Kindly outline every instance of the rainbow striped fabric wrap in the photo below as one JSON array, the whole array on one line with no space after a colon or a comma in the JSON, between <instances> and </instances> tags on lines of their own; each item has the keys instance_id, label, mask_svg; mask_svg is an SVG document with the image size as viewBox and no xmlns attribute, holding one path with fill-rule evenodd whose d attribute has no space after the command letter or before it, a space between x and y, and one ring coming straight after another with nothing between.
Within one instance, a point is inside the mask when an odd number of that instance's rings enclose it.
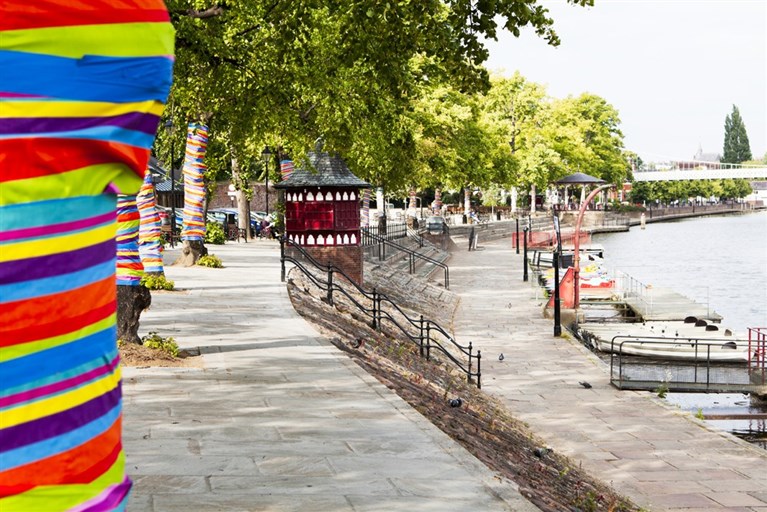
<instances>
[{"instance_id":1,"label":"rainbow striped fabric wrap","mask_svg":"<svg viewBox=\"0 0 767 512\"><path fill-rule=\"evenodd\" d=\"M369 217L369 210L371 194L370 189L367 188L362 190L362 203L361 222L361 226L370 226Z\"/></svg>"},{"instance_id":2,"label":"rainbow striped fabric wrap","mask_svg":"<svg viewBox=\"0 0 767 512\"><path fill-rule=\"evenodd\" d=\"M138 286L144 271L139 254L138 242L140 219L135 195L118 195L117 202L116 271L116 281L118 286Z\"/></svg>"},{"instance_id":3,"label":"rainbow striped fabric wrap","mask_svg":"<svg viewBox=\"0 0 767 512\"><path fill-rule=\"evenodd\" d=\"M155 195L151 172L147 171L137 198L137 205L140 217L139 237L138 241L140 258L145 272L155 274L164 272L162 256L161 231L161 223L156 207Z\"/></svg>"},{"instance_id":4,"label":"rainbow striped fabric wrap","mask_svg":"<svg viewBox=\"0 0 767 512\"><path fill-rule=\"evenodd\" d=\"M280 161L281 176L282 182L288 179L292 173L294 169L294 165L292 160L288 159L284 159Z\"/></svg>"},{"instance_id":5,"label":"rainbow striped fabric wrap","mask_svg":"<svg viewBox=\"0 0 767 512\"><path fill-rule=\"evenodd\" d=\"M204 162L208 138L208 128L204 124L190 123L188 127L187 139L183 169L184 181L184 207L182 217L183 221L182 240L189 241L199 241L204 240L206 227L203 216L203 203L205 195L205 188L203 175L206 169Z\"/></svg>"},{"instance_id":6,"label":"rainbow striped fabric wrap","mask_svg":"<svg viewBox=\"0 0 767 512\"><path fill-rule=\"evenodd\" d=\"M121 437L121 388L115 325L116 296L115 193L135 193L140 186L159 119L170 86L174 34L162 2L151 0L4 0L0 22L0 318L0 510L19 512L124 510L131 483L125 474Z\"/></svg>"}]
</instances>

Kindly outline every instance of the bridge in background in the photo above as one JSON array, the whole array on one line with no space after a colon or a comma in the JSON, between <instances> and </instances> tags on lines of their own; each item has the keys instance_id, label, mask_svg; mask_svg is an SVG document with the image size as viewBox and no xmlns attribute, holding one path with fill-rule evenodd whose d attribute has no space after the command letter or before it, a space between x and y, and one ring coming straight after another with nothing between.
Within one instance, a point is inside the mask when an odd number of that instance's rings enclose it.
<instances>
[{"instance_id":1,"label":"bridge in background","mask_svg":"<svg viewBox=\"0 0 767 512\"><path fill-rule=\"evenodd\" d=\"M752 179L762 180L767 179L767 165L750 165L730 164L715 162L690 161L692 162L674 162L670 165L659 168L660 166L637 169L633 174L634 181L639 182L672 181L716 179Z\"/></svg>"}]
</instances>

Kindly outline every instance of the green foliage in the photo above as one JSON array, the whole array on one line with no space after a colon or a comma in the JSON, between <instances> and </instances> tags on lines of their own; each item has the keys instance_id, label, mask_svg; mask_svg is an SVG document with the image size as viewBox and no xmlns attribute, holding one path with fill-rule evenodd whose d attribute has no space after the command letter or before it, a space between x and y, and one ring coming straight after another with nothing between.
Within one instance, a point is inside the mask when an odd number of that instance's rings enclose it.
<instances>
[{"instance_id":1,"label":"green foliage","mask_svg":"<svg viewBox=\"0 0 767 512\"><path fill-rule=\"evenodd\" d=\"M696 411L695 416L697 419L704 420L705 418L705 417L701 408L698 408L697 413Z\"/></svg>"},{"instance_id":2,"label":"green foliage","mask_svg":"<svg viewBox=\"0 0 767 512\"><path fill-rule=\"evenodd\" d=\"M155 332L149 332L146 336L142 337L142 344L146 347L162 351L174 357L178 357L179 348L173 337L169 337L165 338L159 335Z\"/></svg>"},{"instance_id":3,"label":"green foliage","mask_svg":"<svg viewBox=\"0 0 767 512\"><path fill-rule=\"evenodd\" d=\"M206 4L191 0L168 0L167 5L176 33L175 78L164 117L174 117L176 133L159 133L157 154L169 155L172 146L179 164L186 121L205 119L210 128L206 180L232 173L232 157L239 161L243 175L254 170L263 145L288 151L298 164L317 136L324 136L327 150L340 152L357 176L392 190L405 187L416 173L423 180L428 167L418 150L419 126L412 103L438 85L457 91L485 91L488 86L487 72L481 65L488 57L484 39L494 39L501 28L519 36L521 28L528 27L553 46L560 43L547 9L538 0L485 2L444 2L440 0L393 2L362 0L331 2L265 2L260 0ZM447 155L448 168L470 173L487 170L509 176L511 160L498 157L499 139L493 136L494 152L487 151L488 144L474 144L487 133L476 118L458 120L465 125L458 134L450 134L449 148L460 150L457 159ZM462 185L482 182L470 176L456 179ZM593 6L593 0L568 0L572 5Z\"/></svg>"},{"instance_id":4,"label":"green foliage","mask_svg":"<svg viewBox=\"0 0 767 512\"><path fill-rule=\"evenodd\" d=\"M662 382L655 390L655 392L659 398L666 398L667 395L669 391L669 387L667 382Z\"/></svg>"},{"instance_id":5,"label":"green foliage","mask_svg":"<svg viewBox=\"0 0 767 512\"><path fill-rule=\"evenodd\" d=\"M202 266L213 268L223 268L223 264L220 258L212 254L208 254L203 256L199 258L196 264Z\"/></svg>"},{"instance_id":6,"label":"green foliage","mask_svg":"<svg viewBox=\"0 0 767 512\"><path fill-rule=\"evenodd\" d=\"M206 226L205 243L219 245L225 244L226 240L226 235L222 226L222 225L216 222L208 222Z\"/></svg>"},{"instance_id":7,"label":"green foliage","mask_svg":"<svg viewBox=\"0 0 767 512\"><path fill-rule=\"evenodd\" d=\"M724 129L725 129L722 161L729 163L740 163L746 161L751 160L752 156L750 148L749 141L745 126L737 107L733 105L732 113L726 116Z\"/></svg>"},{"instance_id":8,"label":"green foliage","mask_svg":"<svg viewBox=\"0 0 767 512\"><path fill-rule=\"evenodd\" d=\"M176 287L172 280L168 280L164 274L144 274L141 279L140 284L150 290L172 290Z\"/></svg>"}]
</instances>

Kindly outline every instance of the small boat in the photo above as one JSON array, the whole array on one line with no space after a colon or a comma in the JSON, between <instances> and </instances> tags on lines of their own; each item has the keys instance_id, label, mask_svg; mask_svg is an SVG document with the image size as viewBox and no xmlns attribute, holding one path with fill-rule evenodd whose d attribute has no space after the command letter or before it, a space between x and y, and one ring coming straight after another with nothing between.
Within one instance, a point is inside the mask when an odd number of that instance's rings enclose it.
<instances>
[{"instance_id":1,"label":"small boat","mask_svg":"<svg viewBox=\"0 0 767 512\"><path fill-rule=\"evenodd\" d=\"M722 331L706 330L705 326L696 326L680 322L649 322L629 324L608 324L590 323L580 324L578 333L581 339L600 351L648 357L658 359L741 363L749 361L748 342L747 337L731 335L726 337Z\"/></svg>"}]
</instances>

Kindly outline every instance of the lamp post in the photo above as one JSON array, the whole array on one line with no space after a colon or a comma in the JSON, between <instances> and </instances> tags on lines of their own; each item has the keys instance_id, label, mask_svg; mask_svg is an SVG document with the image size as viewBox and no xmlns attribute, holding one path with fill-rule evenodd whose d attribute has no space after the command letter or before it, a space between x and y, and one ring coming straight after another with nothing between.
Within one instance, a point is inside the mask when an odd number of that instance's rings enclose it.
<instances>
[{"instance_id":1,"label":"lamp post","mask_svg":"<svg viewBox=\"0 0 767 512\"><path fill-rule=\"evenodd\" d=\"M269 212L269 194L268 190L269 184L269 162L270 158L273 154L268 146L265 146L262 152L262 157L264 161L265 179L265 213L268 218Z\"/></svg>"},{"instance_id":2,"label":"lamp post","mask_svg":"<svg viewBox=\"0 0 767 512\"><path fill-rule=\"evenodd\" d=\"M581 204L577 218L575 229L574 238L573 276L574 297L573 306L576 312L579 306L579 248L580 230L584 214L589 203L600 191L613 187L613 184L605 184L594 189Z\"/></svg>"},{"instance_id":3,"label":"lamp post","mask_svg":"<svg viewBox=\"0 0 767 512\"><path fill-rule=\"evenodd\" d=\"M173 158L175 154L174 145L174 140L173 136L174 132L174 126L172 118L169 118L165 124L165 128L170 140L170 156L169 160L171 187L171 217L170 224L171 228L170 237L170 243L172 248L175 248L176 216L175 209L175 203L176 199L175 194L175 184Z\"/></svg>"},{"instance_id":4,"label":"lamp post","mask_svg":"<svg viewBox=\"0 0 767 512\"><path fill-rule=\"evenodd\" d=\"M527 247L528 249L527 239L528 227L524 227L524 244L523 267L523 281L526 282L528 281L528 260Z\"/></svg>"}]
</instances>

